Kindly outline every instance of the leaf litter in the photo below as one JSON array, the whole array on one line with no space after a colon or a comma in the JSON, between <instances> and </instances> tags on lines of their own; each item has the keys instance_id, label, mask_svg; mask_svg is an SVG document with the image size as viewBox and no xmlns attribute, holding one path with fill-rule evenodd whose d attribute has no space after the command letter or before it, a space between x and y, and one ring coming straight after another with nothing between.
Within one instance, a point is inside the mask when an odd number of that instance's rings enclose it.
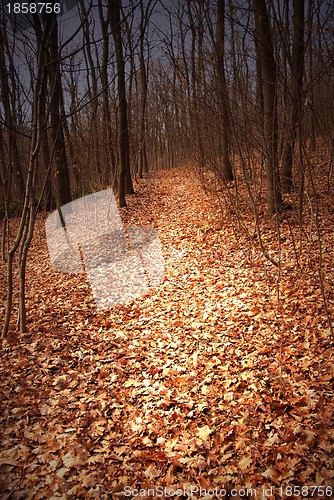
<instances>
[{"instance_id":1,"label":"leaf litter","mask_svg":"<svg viewBox=\"0 0 334 500\"><path fill-rule=\"evenodd\" d=\"M28 334L20 334L13 322L9 336L1 347L1 428L0 483L1 498L128 498L125 488L142 491L159 487L184 488L192 485L204 488L264 488L294 485L334 486L333 421L333 350L320 293L315 279L313 247L299 248L301 267L295 266L289 224L282 223L284 258L281 267L280 300L276 300L275 277L259 252L250 251L247 237L234 238L232 219L220 212L216 197L203 191L193 167L186 165L176 169L156 172L149 182L139 182L136 194L128 199L128 207L120 210L125 225L153 226L158 230L165 262L164 284L129 302L103 311L96 309L86 275L62 274L53 270L48 258L44 227L45 215L39 216L29 257L27 277ZM331 221L327 212L323 230L328 240L324 256L329 304L333 310L333 293L330 280L333 273ZM268 246L273 239L270 224L263 236ZM244 221L251 226L251 218L245 210ZM0 285L5 288L4 273Z\"/></svg>"}]
</instances>

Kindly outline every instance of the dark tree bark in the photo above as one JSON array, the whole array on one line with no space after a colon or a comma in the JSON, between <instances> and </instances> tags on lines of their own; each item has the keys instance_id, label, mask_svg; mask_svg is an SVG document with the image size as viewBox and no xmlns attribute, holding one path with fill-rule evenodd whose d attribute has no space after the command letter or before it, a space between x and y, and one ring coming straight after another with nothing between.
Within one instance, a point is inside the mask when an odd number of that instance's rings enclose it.
<instances>
[{"instance_id":1,"label":"dark tree bark","mask_svg":"<svg viewBox=\"0 0 334 500\"><path fill-rule=\"evenodd\" d=\"M282 199L280 182L278 168L278 156L277 152L278 146L277 119L277 71L272 42L271 29L265 0L253 0L253 7L255 19L255 40L261 73L263 94L264 117L263 122L266 174L268 213L276 213L282 210Z\"/></svg>"},{"instance_id":2,"label":"dark tree bark","mask_svg":"<svg viewBox=\"0 0 334 500\"><path fill-rule=\"evenodd\" d=\"M293 36L291 66L291 77L290 92L291 96L290 103L290 109L288 127L286 138L283 149L282 166L282 178L283 190L287 192L291 191L293 187L293 172L292 174L294 148L295 144L298 125L300 119L303 95L302 91L304 63L304 0L293 0Z\"/></svg>"},{"instance_id":3,"label":"dark tree bark","mask_svg":"<svg viewBox=\"0 0 334 500\"><path fill-rule=\"evenodd\" d=\"M49 75L50 95L50 135L52 140L53 152L53 174L55 181L57 204L57 209L71 201L71 195L69 171L65 144L65 140L61 112L61 100L62 96L61 77L59 62L58 31L57 14L48 14L50 25L50 42L49 46L50 54Z\"/></svg>"},{"instance_id":4,"label":"dark tree bark","mask_svg":"<svg viewBox=\"0 0 334 500\"><path fill-rule=\"evenodd\" d=\"M225 0L217 0L217 55L218 77L218 86L221 117L222 126L221 139L223 176L226 181L230 181L234 179L231 162L230 163L229 150L230 124L228 95L228 91L226 83L225 68Z\"/></svg>"},{"instance_id":5,"label":"dark tree bark","mask_svg":"<svg viewBox=\"0 0 334 500\"><path fill-rule=\"evenodd\" d=\"M17 136L15 130L16 126L15 111L12 107L11 102L12 102L11 93L13 90L10 85L10 78L5 59L5 30L0 29L0 72L1 94L1 99L4 112L5 124L7 128L8 142L8 154L10 173L13 176L15 183L19 200L17 201L22 202L24 195L24 179L22 171L17 140ZM7 51L8 54L11 50Z\"/></svg>"},{"instance_id":6,"label":"dark tree bark","mask_svg":"<svg viewBox=\"0 0 334 500\"><path fill-rule=\"evenodd\" d=\"M307 65L308 69L306 78L308 86L310 89L308 93L308 114L309 118L308 123L310 142L310 148L312 153L314 153L316 149L316 133L315 120L314 120L311 112L310 112L313 107L314 99L314 90L313 86L314 78L314 70L312 34L313 22L313 0L309 0L308 4L306 25L307 27L307 33L306 38L308 39L307 48Z\"/></svg>"},{"instance_id":7,"label":"dark tree bark","mask_svg":"<svg viewBox=\"0 0 334 500\"><path fill-rule=\"evenodd\" d=\"M52 192L51 157L48 139L48 136L46 122L47 101L46 103L47 85L47 81L46 78L42 85L42 89L40 101L40 113L42 126L40 131L41 137L41 161L43 165L43 170L46 176L45 180L44 193L44 207L46 211L50 211L54 208L52 200Z\"/></svg>"},{"instance_id":8,"label":"dark tree bark","mask_svg":"<svg viewBox=\"0 0 334 500\"><path fill-rule=\"evenodd\" d=\"M108 7L109 18L114 40L116 56L118 81L118 102L119 140L120 167L119 178L119 206L122 207L126 206L125 194L131 194L134 192L132 182L130 169L129 136L128 127L127 106L124 62L122 42L121 23L120 15L121 7L121 0L109 0Z\"/></svg>"},{"instance_id":9,"label":"dark tree bark","mask_svg":"<svg viewBox=\"0 0 334 500\"><path fill-rule=\"evenodd\" d=\"M49 32L46 28L39 39L37 35L37 60L36 77L34 82L33 95L31 110L32 114L30 146L29 157L22 211L19 225L13 242L7 253L7 295L5 317L2 333L3 338L6 338L9 330L11 316L12 312L14 280L14 262L15 253L18 252L19 298L19 314L18 323L23 334L27 331L26 322L26 302L25 298L26 280L26 267L28 250L32 239L34 226L36 215L36 205L35 201L36 193L36 183L39 149L40 151L41 139L42 117L40 112L42 92L47 88L42 84L45 80L45 65L44 52Z\"/></svg>"},{"instance_id":10,"label":"dark tree bark","mask_svg":"<svg viewBox=\"0 0 334 500\"><path fill-rule=\"evenodd\" d=\"M200 4L196 4L191 0L187 0L187 13L189 21L191 37L190 67L191 81L191 98L192 96L190 107L195 129L196 149L197 159L201 173L206 163L203 137L202 122L200 115L200 108L201 90L203 83L203 47L204 31L202 15L200 8Z\"/></svg>"},{"instance_id":11,"label":"dark tree bark","mask_svg":"<svg viewBox=\"0 0 334 500\"><path fill-rule=\"evenodd\" d=\"M111 184L114 179L116 167L116 158L112 136L111 116L110 105L109 81L108 74L109 48L108 16L105 20L103 12L102 0L98 0L99 17L100 21L103 41L100 76L102 89L102 103L103 129L102 133L104 134L103 139L106 146L107 155L106 174L107 178Z\"/></svg>"},{"instance_id":12,"label":"dark tree bark","mask_svg":"<svg viewBox=\"0 0 334 500\"><path fill-rule=\"evenodd\" d=\"M90 103L90 121L91 135L92 155L94 159L96 170L95 174L97 179L103 180L104 169L102 167L103 160L100 156L99 137L99 118L98 113L99 113L98 90L98 81L96 69L96 62L93 57L92 50L93 41L90 29L91 20L89 19L88 10L83 0L79 0L80 8L82 15L82 29L85 41L84 48L84 55L87 68L90 71L87 71L87 92Z\"/></svg>"},{"instance_id":13,"label":"dark tree bark","mask_svg":"<svg viewBox=\"0 0 334 500\"><path fill-rule=\"evenodd\" d=\"M140 1L140 28L139 51L140 77L141 89L140 118L140 129L139 146L140 150L139 163L139 177L141 178L143 174L148 172L147 148L146 141L146 132L147 118L146 120L148 85L148 64L145 60L145 39L147 30L153 10L158 0L149 0L145 6L143 0Z\"/></svg>"}]
</instances>

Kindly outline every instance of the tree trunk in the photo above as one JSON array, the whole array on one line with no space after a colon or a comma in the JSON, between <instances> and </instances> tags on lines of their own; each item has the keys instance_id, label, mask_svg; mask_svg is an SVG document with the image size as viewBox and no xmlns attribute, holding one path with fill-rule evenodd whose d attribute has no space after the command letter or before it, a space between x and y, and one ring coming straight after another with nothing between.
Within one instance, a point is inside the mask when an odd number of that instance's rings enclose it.
<instances>
[{"instance_id":1,"label":"tree trunk","mask_svg":"<svg viewBox=\"0 0 334 500\"><path fill-rule=\"evenodd\" d=\"M288 193L293 187L293 176L292 172L293 162L293 158L295 143L298 124L301 116L302 94L304 59L304 0L293 0L293 39L291 65L291 83L290 87L291 97L290 113L287 134L283 149L282 164L282 172L283 190Z\"/></svg>"},{"instance_id":2,"label":"tree trunk","mask_svg":"<svg viewBox=\"0 0 334 500\"><path fill-rule=\"evenodd\" d=\"M24 179L23 177L15 129L16 123L15 114L15 110L12 109L10 95L11 94L9 76L5 60L5 39L4 37L5 31L1 29L0 32L0 72L1 94L1 99L4 112L5 122L8 132L8 156L11 174L13 175L15 181L19 203L23 201L24 195ZM11 49L7 46L6 54L11 53ZM13 62L11 60L11 66L13 66Z\"/></svg>"},{"instance_id":3,"label":"tree trunk","mask_svg":"<svg viewBox=\"0 0 334 500\"><path fill-rule=\"evenodd\" d=\"M144 7L143 0L141 0L140 7L141 14L140 23L139 59L140 65L141 96L140 138L139 145L140 150L139 167L139 177L142 177L142 174L148 172L148 167L146 145L146 109L147 105L148 79L147 73L148 71L148 66L145 62L144 53L144 47L145 35L152 11L152 6L153 0L149 0L146 6L146 11L144 11Z\"/></svg>"},{"instance_id":4,"label":"tree trunk","mask_svg":"<svg viewBox=\"0 0 334 500\"><path fill-rule=\"evenodd\" d=\"M49 14L50 18L50 63L49 80L51 97L50 100L50 134L53 144L53 162L54 166L53 173L55 180L57 204L58 209L71 201L71 193L69 172L61 113L61 95L62 91L61 84L61 77L59 65L58 40L58 26L56 14Z\"/></svg>"},{"instance_id":5,"label":"tree trunk","mask_svg":"<svg viewBox=\"0 0 334 500\"><path fill-rule=\"evenodd\" d=\"M125 73L123 53L120 15L121 5L121 0L109 0L108 5L109 18L114 40L116 56L118 80L118 110L119 132L119 146L120 160L119 183L119 206L122 207L126 206L125 194L133 194L133 188L130 169L129 138L128 127L126 90L125 79Z\"/></svg>"},{"instance_id":6,"label":"tree trunk","mask_svg":"<svg viewBox=\"0 0 334 500\"><path fill-rule=\"evenodd\" d=\"M99 135L99 119L98 84L98 80L96 70L96 62L93 57L92 50L92 35L90 31L90 22L87 9L83 0L79 0L80 8L82 16L82 29L85 43L84 46L84 52L85 62L88 70L86 78L87 82L87 92L90 102L89 108L90 118L91 155L95 164L95 172L90 172L90 182L94 182L98 178L102 188L104 180L104 169L101 164L103 161L100 157L100 149L99 144L100 140Z\"/></svg>"},{"instance_id":7,"label":"tree trunk","mask_svg":"<svg viewBox=\"0 0 334 500\"><path fill-rule=\"evenodd\" d=\"M265 0L253 0L253 7L255 19L255 40L261 72L262 79L264 114L263 127L266 171L267 193L268 213L276 213L282 210L282 199L278 168L278 160L277 149L278 145L277 122L277 71L273 48L272 44L271 29Z\"/></svg>"},{"instance_id":8,"label":"tree trunk","mask_svg":"<svg viewBox=\"0 0 334 500\"><path fill-rule=\"evenodd\" d=\"M112 184L114 179L116 167L116 157L112 137L111 117L110 106L109 82L108 73L109 45L108 18L105 20L103 13L102 0L98 0L99 16L101 25L103 44L100 76L102 89L102 105L103 127L103 137L107 153L105 173L110 184Z\"/></svg>"},{"instance_id":9,"label":"tree trunk","mask_svg":"<svg viewBox=\"0 0 334 500\"><path fill-rule=\"evenodd\" d=\"M218 77L218 87L221 116L221 139L223 176L226 181L230 181L234 179L232 168L229 155L230 125L228 95L228 91L226 83L225 68L225 0L217 0L217 55Z\"/></svg>"},{"instance_id":10,"label":"tree trunk","mask_svg":"<svg viewBox=\"0 0 334 500\"><path fill-rule=\"evenodd\" d=\"M310 90L308 94L308 114L309 118L308 120L310 144L310 149L313 154L316 150L316 132L315 121L313 115L311 111L313 107L314 99L314 87L313 89L314 76L313 65L314 67L313 56L313 45L311 36L312 32L313 22L313 0L309 0L308 4L307 17L307 33L306 38L308 39L307 50L307 68L308 66L307 80L308 86Z\"/></svg>"},{"instance_id":11,"label":"tree trunk","mask_svg":"<svg viewBox=\"0 0 334 500\"><path fill-rule=\"evenodd\" d=\"M26 266L28 250L32 239L36 213L35 199L36 191L37 160L41 142L41 137L40 133L42 125L42 116L40 112L42 95L46 88L43 84L45 80L45 63L44 54L46 39L49 33L49 30L44 30L42 39L37 36L37 73L34 84L34 90L32 106L31 138L30 143L29 160L27 176L26 180L23 207L20 222L15 239L8 252L7 259L7 294L5 318L2 334L3 338L7 337L9 329L12 311L13 289L13 267L15 254L19 248L18 265L18 272L20 284L19 305L19 322L21 333L26 333L26 317L25 288Z\"/></svg>"},{"instance_id":12,"label":"tree trunk","mask_svg":"<svg viewBox=\"0 0 334 500\"><path fill-rule=\"evenodd\" d=\"M190 26L191 40L190 66L191 82L191 98L190 106L192 117L194 122L195 134L197 163L198 163L200 174L206 166L206 158L203 138L202 121L200 115L200 111L201 91L203 83L203 65L202 67L203 57L202 51L203 49L203 39L204 35L203 30L203 21L199 16L195 17L191 7L195 8L195 16L196 14L196 4L189 0L187 0L187 12Z\"/></svg>"}]
</instances>

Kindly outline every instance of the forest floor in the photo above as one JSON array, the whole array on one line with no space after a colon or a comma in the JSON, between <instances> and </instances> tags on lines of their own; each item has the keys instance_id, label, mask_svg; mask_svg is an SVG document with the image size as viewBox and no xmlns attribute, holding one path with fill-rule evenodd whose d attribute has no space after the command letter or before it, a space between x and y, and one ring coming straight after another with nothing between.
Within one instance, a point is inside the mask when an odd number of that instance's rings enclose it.
<instances>
[{"instance_id":1,"label":"forest floor","mask_svg":"<svg viewBox=\"0 0 334 500\"><path fill-rule=\"evenodd\" d=\"M303 238L298 240L298 229L291 214L281 222L281 274L259 251L251 216L240 198L241 227L247 227L249 232L235 232L231 216L221 213L216 196L204 192L193 168L184 166L168 171L160 171L138 183L135 196L128 196L128 207L121 210L124 223L156 227L160 238L165 266L164 283L135 300L106 310L97 310L86 275L61 274L52 269L47 250L43 215L39 216L29 257L27 276L28 332L20 335L13 322L8 338L1 345L1 402L0 499L103 499L144 497L181 498L332 498L334 490L334 404L333 400L334 352L318 278L317 232L314 224ZM322 235L322 259L324 288L329 309L333 314L333 233L334 211L324 190L319 200L319 230ZM262 218L264 244L276 255L275 224ZM1 296L5 300L5 264L0 265ZM299 260L296 266L295 249Z\"/></svg>"}]
</instances>

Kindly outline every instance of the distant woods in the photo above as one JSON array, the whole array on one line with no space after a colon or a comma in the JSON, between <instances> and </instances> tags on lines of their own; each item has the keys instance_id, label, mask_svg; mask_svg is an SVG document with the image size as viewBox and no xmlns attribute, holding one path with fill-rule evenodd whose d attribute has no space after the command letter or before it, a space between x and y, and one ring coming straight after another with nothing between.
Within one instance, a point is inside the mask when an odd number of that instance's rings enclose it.
<instances>
[{"instance_id":1,"label":"distant woods","mask_svg":"<svg viewBox=\"0 0 334 500\"><path fill-rule=\"evenodd\" d=\"M2 5L0 42L1 116L0 138L1 158L1 213L21 213L27 181L32 140L37 133L36 170L34 177L34 203L47 211L81 195L112 185L118 193L121 207L126 204L126 194L133 192L132 177L140 178L148 170L171 167L183 161L195 160L200 169L212 169L226 181L234 179L234 162L243 163L246 176L252 177L259 163L264 166L268 208L273 213L282 209L282 193L301 187L305 173L305 153L314 153L318 144L333 155L333 49L334 7L331 1L309 0L287 0L280 2L253 0L248 5L233 0L133 1L110 0L96 3L80 0L74 10L60 14L34 15L23 24L19 13L14 23Z\"/></svg>"},{"instance_id":2,"label":"distant woods","mask_svg":"<svg viewBox=\"0 0 334 500\"><path fill-rule=\"evenodd\" d=\"M221 185L241 179L247 184L254 211L257 203L253 187L263 186L268 214L277 214L284 210L285 193L293 193L302 218L305 182L310 170L310 157L322 153L330 190L332 177L334 137L334 3L329 0L254 0L247 2L232 0L99 0L93 1L79 0L75 8L66 12L33 14L23 22L24 14L9 16L3 0L0 15L0 183L0 215L4 222L2 254L9 264L8 271L10 290L12 260L16 250L20 252L20 275L24 276L25 257L30 241L37 211L59 208L73 199L110 186L116 191L121 208L126 205L126 196L134 192L133 182L152 170L172 167L183 162L193 161L202 176L210 170ZM16 215L21 217L21 224L14 245L6 250L5 236L8 219Z\"/></svg>"}]
</instances>

